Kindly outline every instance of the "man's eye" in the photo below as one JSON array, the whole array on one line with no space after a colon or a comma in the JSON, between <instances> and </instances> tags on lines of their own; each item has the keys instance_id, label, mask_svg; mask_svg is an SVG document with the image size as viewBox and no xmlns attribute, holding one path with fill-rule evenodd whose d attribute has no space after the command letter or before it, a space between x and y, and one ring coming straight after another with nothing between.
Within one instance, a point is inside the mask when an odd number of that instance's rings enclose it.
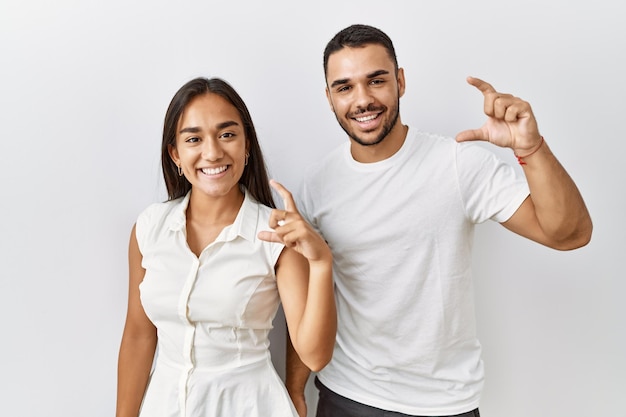
<instances>
[{"instance_id":1,"label":"man's eye","mask_svg":"<svg viewBox=\"0 0 626 417\"><path fill-rule=\"evenodd\" d=\"M337 89L338 92L344 92L349 90L351 88L348 86L343 86Z\"/></svg>"},{"instance_id":2,"label":"man's eye","mask_svg":"<svg viewBox=\"0 0 626 417\"><path fill-rule=\"evenodd\" d=\"M385 81L379 79L375 79L371 81L371 84L378 85L376 84L381 84Z\"/></svg>"}]
</instances>

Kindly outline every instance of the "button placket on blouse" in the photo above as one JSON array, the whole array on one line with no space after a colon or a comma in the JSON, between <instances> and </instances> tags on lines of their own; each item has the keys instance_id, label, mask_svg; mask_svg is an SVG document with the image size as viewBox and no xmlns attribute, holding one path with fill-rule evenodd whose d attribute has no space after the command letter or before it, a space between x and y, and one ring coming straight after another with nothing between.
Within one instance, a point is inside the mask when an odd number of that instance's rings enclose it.
<instances>
[{"instance_id":1,"label":"button placket on blouse","mask_svg":"<svg viewBox=\"0 0 626 417\"><path fill-rule=\"evenodd\" d=\"M185 328L184 333L183 350L181 353L184 359L184 368L179 381L179 404L182 416L186 416L186 406L188 382L190 374L194 367L194 355L193 348L195 336L195 325L189 320L188 311L188 307L189 299L197 278L200 265L200 260L189 250L191 257L191 265L180 294L178 305L178 315ZM185 233L182 233L182 238L186 240Z\"/></svg>"},{"instance_id":2,"label":"button placket on blouse","mask_svg":"<svg viewBox=\"0 0 626 417\"><path fill-rule=\"evenodd\" d=\"M180 405L183 416L186 416L186 408L187 386L189 378L195 366L194 353L194 345L196 329L197 324L189 319L188 312L188 305L190 297L197 279L200 266L207 262L206 260L214 250L217 243L217 240L210 244L202 251L198 257L189 250L193 258L192 265L188 276L182 290L178 308L179 316L185 325L186 328L185 333L184 350L183 354L185 357L185 371L181 377L180 386Z\"/></svg>"}]
</instances>

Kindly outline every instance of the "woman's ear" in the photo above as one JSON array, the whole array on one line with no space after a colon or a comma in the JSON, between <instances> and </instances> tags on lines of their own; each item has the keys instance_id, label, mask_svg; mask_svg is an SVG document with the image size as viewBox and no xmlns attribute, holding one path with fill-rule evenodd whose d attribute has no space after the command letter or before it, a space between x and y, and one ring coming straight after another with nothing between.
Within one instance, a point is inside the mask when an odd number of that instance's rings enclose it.
<instances>
[{"instance_id":1,"label":"woman's ear","mask_svg":"<svg viewBox=\"0 0 626 417\"><path fill-rule=\"evenodd\" d=\"M178 165L179 167L179 160L180 160L177 149L175 146L171 145L167 145L168 147L168 152L171 158L177 167Z\"/></svg>"}]
</instances>

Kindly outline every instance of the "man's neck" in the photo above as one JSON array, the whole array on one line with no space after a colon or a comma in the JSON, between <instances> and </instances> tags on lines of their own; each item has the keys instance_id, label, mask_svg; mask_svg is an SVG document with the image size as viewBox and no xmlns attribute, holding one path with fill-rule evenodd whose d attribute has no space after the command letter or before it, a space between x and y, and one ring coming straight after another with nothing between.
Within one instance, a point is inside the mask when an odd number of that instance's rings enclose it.
<instances>
[{"instance_id":1,"label":"man's neck","mask_svg":"<svg viewBox=\"0 0 626 417\"><path fill-rule=\"evenodd\" d=\"M408 126L402 124L400 120L398 120L395 126L381 142L375 145L364 146L351 139L351 153L354 160L361 163L372 163L384 160L390 157L400 150L406 138L408 130Z\"/></svg>"}]
</instances>

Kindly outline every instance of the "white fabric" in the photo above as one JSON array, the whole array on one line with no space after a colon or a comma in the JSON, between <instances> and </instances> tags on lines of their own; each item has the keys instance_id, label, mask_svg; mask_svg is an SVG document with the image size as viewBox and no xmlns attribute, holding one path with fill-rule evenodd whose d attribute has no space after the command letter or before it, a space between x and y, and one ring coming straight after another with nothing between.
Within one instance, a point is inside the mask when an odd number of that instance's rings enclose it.
<instances>
[{"instance_id":1,"label":"white fabric","mask_svg":"<svg viewBox=\"0 0 626 417\"><path fill-rule=\"evenodd\" d=\"M234 224L223 229L219 236L196 258L186 243L186 210L190 195L171 202L152 204L137 219L136 235L143 258L142 265L147 270L140 287L142 304L148 316L158 329L158 352L150 382L145 395L140 415L146 417L167 417L298 416L284 387L271 362L268 337L279 303L274 266L283 248L281 244L263 242L256 237L259 231L268 229L270 209L257 203L247 193Z\"/></svg>"},{"instance_id":2,"label":"white fabric","mask_svg":"<svg viewBox=\"0 0 626 417\"><path fill-rule=\"evenodd\" d=\"M334 274L338 311L338 334L332 361L318 375L323 384L340 395L382 409L417 415L451 415L470 411L478 406L484 376L480 346L476 333L471 266L471 255L474 225L489 219L501 222L507 220L528 196L528 188L524 178L517 178L514 168L498 160L493 153L475 144L458 144L452 139L410 130L402 148L387 160L369 164L357 163L351 156L348 142L307 171L301 191L299 206L303 215L316 227L328 242L334 255Z\"/></svg>"}]
</instances>

